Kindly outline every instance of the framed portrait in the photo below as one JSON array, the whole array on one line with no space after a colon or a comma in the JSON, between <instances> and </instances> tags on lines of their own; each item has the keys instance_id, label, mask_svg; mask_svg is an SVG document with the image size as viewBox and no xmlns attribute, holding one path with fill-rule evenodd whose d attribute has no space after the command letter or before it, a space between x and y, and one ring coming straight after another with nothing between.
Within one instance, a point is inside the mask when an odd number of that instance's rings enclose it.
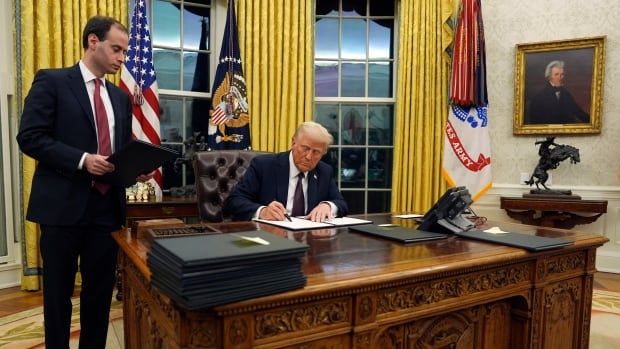
<instances>
[{"instance_id":1,"label":"framed portrait","mask_svg":"<svg viewBox=\"0 0 620 349\"><path fill-rule=\"evenodd\" d=\"M515 92L513 133L518 135L537 134L596 134L601 132L601 111L602 107L605 46L606 36L536 43L517 44L516 49Z\"/></svg>"}]
</instances>

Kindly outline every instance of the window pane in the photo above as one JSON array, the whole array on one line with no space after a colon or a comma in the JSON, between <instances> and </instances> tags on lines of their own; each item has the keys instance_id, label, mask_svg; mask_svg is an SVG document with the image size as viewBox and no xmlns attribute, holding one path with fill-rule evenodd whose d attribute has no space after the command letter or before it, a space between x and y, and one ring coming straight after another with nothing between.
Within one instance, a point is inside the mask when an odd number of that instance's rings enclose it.
<instances>
[{"instance_id":1,"label":"window pane","mask_svg":"<svg viewBox=\"0 0 620 349\"><path fill-rule=\"evenodd\" d=\"M339 36L338 19L321 18L317 20L315 27L315 57L321 59L329 58L334 59L338 59L338 42Z\"/></svg>"},{"instance_id":2,"label":"window pane","mask_svg":"<svg viewBox=\"0 0 620 349\"><path fill-rule=\"evenodd\" d=\"M366 20L362 19L342 19L342 58L349 59L366 59Z\"/></svg>"},{"instance_id":3,"label":"window pane","mask_svg":"<svg viewBox=\"0 0 620 349\"><path fill-rule=\"evenodd\" d=\"M391 180L392 148L369 148L368 153L368 188L391 188Z\"/></svg>"},{"instance_id":4,"label":"window pane","mask_svg":"<svg viewBox=\"0 0 620 349\"><path fill-rule=\"evenodd\" d=\"M339 151L338 148L329 148L327 153L322 157L321 161L322 161L330 165L335 173L338 173L338 155ZM336 177L335 180L337 180Z\"/></svg>"},{"instance_id":5,"label":"window pane","mask_svg":"<svg viewBox=\"0 0 620 349\"><path fill-rule=\"evenodd\" d=\"M369 59L386 58L393 58L392 46L393 40L392 41L393 31L393 19L387 20L371 20L369 23Z\"/></svg>"},{"instance_id":6,"label":"window pane","mask_svg":"<svg viewBox=\"0 0 620 349\"><path fill-rule=\"evenodd\" d=\"M370 9L369 16L394 16L394 1L370 1L369 7Z\"/></svg>"},{"instance_id":7,"label":"window pane","mask_svg":"<svg viewBox=\"0 0 620 349\"><path fill-rule=\"evenodd\" d=\"M188 91L209 92L209 54L202 52L184 52L183 69L183 90Z\"/></svg>"},{"instance_id":8,"label":"window pane","mask_svg":"<svg viewBox=\"0 0 620 349\"><path fill-rule=\"evenodd\" d=\"M315 61L315 95L321 97L338 96L338 62Z\"/></svg>"},{"instance_id":9,"label":"window pane","mask_svg":"<svg viewBox=\"0 0 620 349\"><path fill-rule=\"evenodd\" d=\"M368 113L369 119L368 131L369 133L369 145L393 145L393 105L370 105Z\"/></svg>"},{"instance_id":10,"label":"window pane","mask_svg":"<svg viewBox=\"0 0 620 349\"><path fill-rule=\"evenodd\" d=\"M152 29L153 45L159 45L176 47L180 47L180 11L178 7L168 2L157 0L153 1L153 14Z\"/></svg>"},{"instance_id":11,"label":"window pane","mask_svg":"<svg viewBox=\"0 0 620 349\"><path fill-rule=\"evenodd\" d=\"M196 50L200 49L205 50L209 50L209 8L203 7L195 7L185 5L183 15L183 47Z\"/></svg>"},{"instance_id":12,"label":"window pane","mask_svg":"<svg viewBox=\"0 0 620 349\"><path fill-rule=\"evenodd\" d=\"M365 93L365 63L342 63L342 77L341 96L346 97L364 97Z\"/></svg>"},{"instance_id":13,"label":"window pane","mask_svg":"<svg viewBox=\"0 0 620 349\"><path fill-rule=\"evenodd\" d=\"M181 55L180 51L170 50L167 49L153 48L153 58L157 76L158 87L162 89L167 89L180 90L180 65Z\"/></svg>"},{"instance_id":14,"label":"window pane","mask_svg":"<svg viewBox=\"0 0 620 349\"><path fill-rule=\"evenodd\" d=\"M339 4L339 0L317 0L316 3L316 14L319 15L338 15Z\"/></svg>"},{"instance_id":15,"label":"window pane","mask_svg":"<svg viewBox=\"0 0 620 349\"><path fill-rule=\"evenodd\" d=\"M161 139L168 143L177 142L179 143L183 141L183 104L182 99L177 97L161 96L160 99L160 106L161 112L160 121Z\"/></svg>"},{"instance_id":16,"label":"window pane","mask_svg":"<svg viewBox=\"0 0 620 349\"><path fill-rule=\"evenodd\" d=\"M211 100L202 98L186 98L186 113L185 117L186 131L185 139L187 140L189 137L193 137L197 135L206 137L203 140L198 139L199 142L206 141L207 133L208 133L209 111Z\"/></svg>"},{"instance_id":17,"label":"window pane","mask_svg":"<svg viewBox=\"0 0 620 349\"><path fill-rule=\"evenodd\" d=\"M373 62L369 63L368 80L369 78L368 87L368 93L369 97L392 97L392 63L388 62Z\"/></svg>"},{"instance_id":18,"label":"window pane","mask_svg":"<svg viewBox=\"0 0 620 349\"><path fill-rule=\"evenodd\" d=\"M342 105L342 144L347 145L362 145L366 144L366 109L365 105Z\"/></svg>"},{"instance_id":19,"label":"window pane","mask_svg":"<svg viewBox=\"0 0 620 349\"><path fill-rule=\"evenodd\" d=\"M365 176L364 169L366 168L365 163L365 148L341 148L341 168L340 172L341 186L343 188L363 188L365 183Z\"/></svg>"},{"instance_id":20,"label":"window pane","mask_svg":"<svg viewBox=\"0 0 620 349\"><path fill-rule=\"evenodd\" d=\"M333 144L335 145L339 144L339 129L338 108L338 104L317 104L315 107L315 116L314 120L324 126L334 138Z\"/></svg>"},{"instance_id":21,"label":"window pane","mask_svg":"<svg viewBox=\"0 0 620 349\"><path fill-rule=\"evenodd\" d=\"M390 212L391 207L390 206L391 197L391 193L387 191L368 191L368 213L377 213Z\"/></svg>"},{"instance_id":22,"label":"window pane","mask_svg":"<svg viewBox=\"0 0 620 349\"><path fill-rule=\"evenodd\" d=\"M343 16L366 16L366 0L343 0Z\"/></svg>"},{"instance_id":23,"label":"window pane","mask_svg":"<svg viewBox=\"0 0 620 349\"><path fill-rule=\"evenodd\" d=\"M361 191L341 191L344 198L347 203L349 210L348 214L362 214L366 211L364 210L365 204L365 192Z\"/></svg>"}]
</instances>

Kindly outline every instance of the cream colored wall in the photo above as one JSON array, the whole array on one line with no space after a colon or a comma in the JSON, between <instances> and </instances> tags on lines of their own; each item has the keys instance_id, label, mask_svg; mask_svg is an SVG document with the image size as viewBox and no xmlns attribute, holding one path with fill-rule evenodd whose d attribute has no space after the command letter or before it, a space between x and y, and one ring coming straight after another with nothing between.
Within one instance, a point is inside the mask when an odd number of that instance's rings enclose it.
<instances>
[{"instance_id":1,"label":"cream colored wall","mask_svg":"<svg viewBox=\"0 0 620 349\"><path fill-rule=\"evenodd\" d=\"M620 16L620 0L482 0L482 5L486 43L489 102L489 125L491 133L494 187L475 206L477 213L494 220L511 220L499 206L499 197L504 196L519 196L530 188L520 183L520 172L531 173L538 161L537 148L533 143L543 136L514 136L512 132L513 119L515 56L515 44L600 36L607 35L602 110L602 133L597 135L571 136L558 135L556 142L575 146L580 149L581 163L574 165L565 162L552 172L552 188L569 189L586 199L601 199L609 201L607 213L591 224L577 226L573 229L604 235L611 240L597 251L597 266L600 270L620 273L620 146L620 28L617 23Z\"/></svg>"},{"instance_id":2,"label":"cream colored wall","mask_svg":"<svg viewBox=\"0 0 620 349\"><path fill-rule=\"evenodd\" d=\"M598 135L576 136L558 136L556 142L573 145L580 149L581 163L576 165L564 163L551 172L553 185L571 185L619 186L620 154L618 147L620 140L620 81L620 29L617 22L620 17L620 1L608 0L482 0L485 33L487 48L489 104L489 114L493 161L493 179L495 183L518 183L520 172L531 172L537 163L537 148L533 143L542 136L514 136L512 132L513 118L515 55L515 44L607 35L602 111L602 132Z\"/></svg>"}]
</instances>

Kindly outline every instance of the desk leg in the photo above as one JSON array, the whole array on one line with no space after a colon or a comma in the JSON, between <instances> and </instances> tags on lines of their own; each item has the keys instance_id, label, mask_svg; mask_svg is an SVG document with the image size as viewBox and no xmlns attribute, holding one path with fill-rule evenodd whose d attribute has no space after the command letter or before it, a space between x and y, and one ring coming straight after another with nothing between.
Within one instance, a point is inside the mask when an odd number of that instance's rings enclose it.
<instances>
[{"instance_id":1,"label":"desk leg","mask_svg":"<svg viewBox=\"0 0 620 349\"><path fill-rule=\"evenodd\" d=\"M121 263L122 259L120 251L117 257L116 283L117 292L116 297L117 301L123 301L123 291L122 272Z\"/></svg>"}]
</instances>

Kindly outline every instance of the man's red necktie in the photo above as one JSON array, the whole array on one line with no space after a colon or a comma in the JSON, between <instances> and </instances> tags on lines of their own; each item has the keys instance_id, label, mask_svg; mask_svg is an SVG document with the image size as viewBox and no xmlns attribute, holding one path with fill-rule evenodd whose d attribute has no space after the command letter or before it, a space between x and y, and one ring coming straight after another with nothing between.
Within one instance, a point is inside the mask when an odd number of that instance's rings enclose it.
<instances>
[{"instance_id":1,"label":"man's red necktie","mask_svg":"<svg viewBox=\"0 0 620 349\"><path fill-rule=\"evenodd\" d=\"M98 154L107 156L112 154L110 135L108 120L106 111L100 93L100 88L102 83L100 79L96 78L95 81L94 98L95 119L97 128L98 144ZM95 182L94 185L97 190L103 195L110 189L110 185L105 183Z\"/></svg>"},{"instance_id":2,"label":"man's red necktie","mask_svg":"<svg viewBox=\"0 0 620 349\"><path fill-rule=\"evenodd\" d=\"M293 201L292 212L291 211L292 216L305 216L305 202L302 182L305 174L301 171L298 175L298 179L295 190L294 195Z\"/></svg>"}]
</instances>

